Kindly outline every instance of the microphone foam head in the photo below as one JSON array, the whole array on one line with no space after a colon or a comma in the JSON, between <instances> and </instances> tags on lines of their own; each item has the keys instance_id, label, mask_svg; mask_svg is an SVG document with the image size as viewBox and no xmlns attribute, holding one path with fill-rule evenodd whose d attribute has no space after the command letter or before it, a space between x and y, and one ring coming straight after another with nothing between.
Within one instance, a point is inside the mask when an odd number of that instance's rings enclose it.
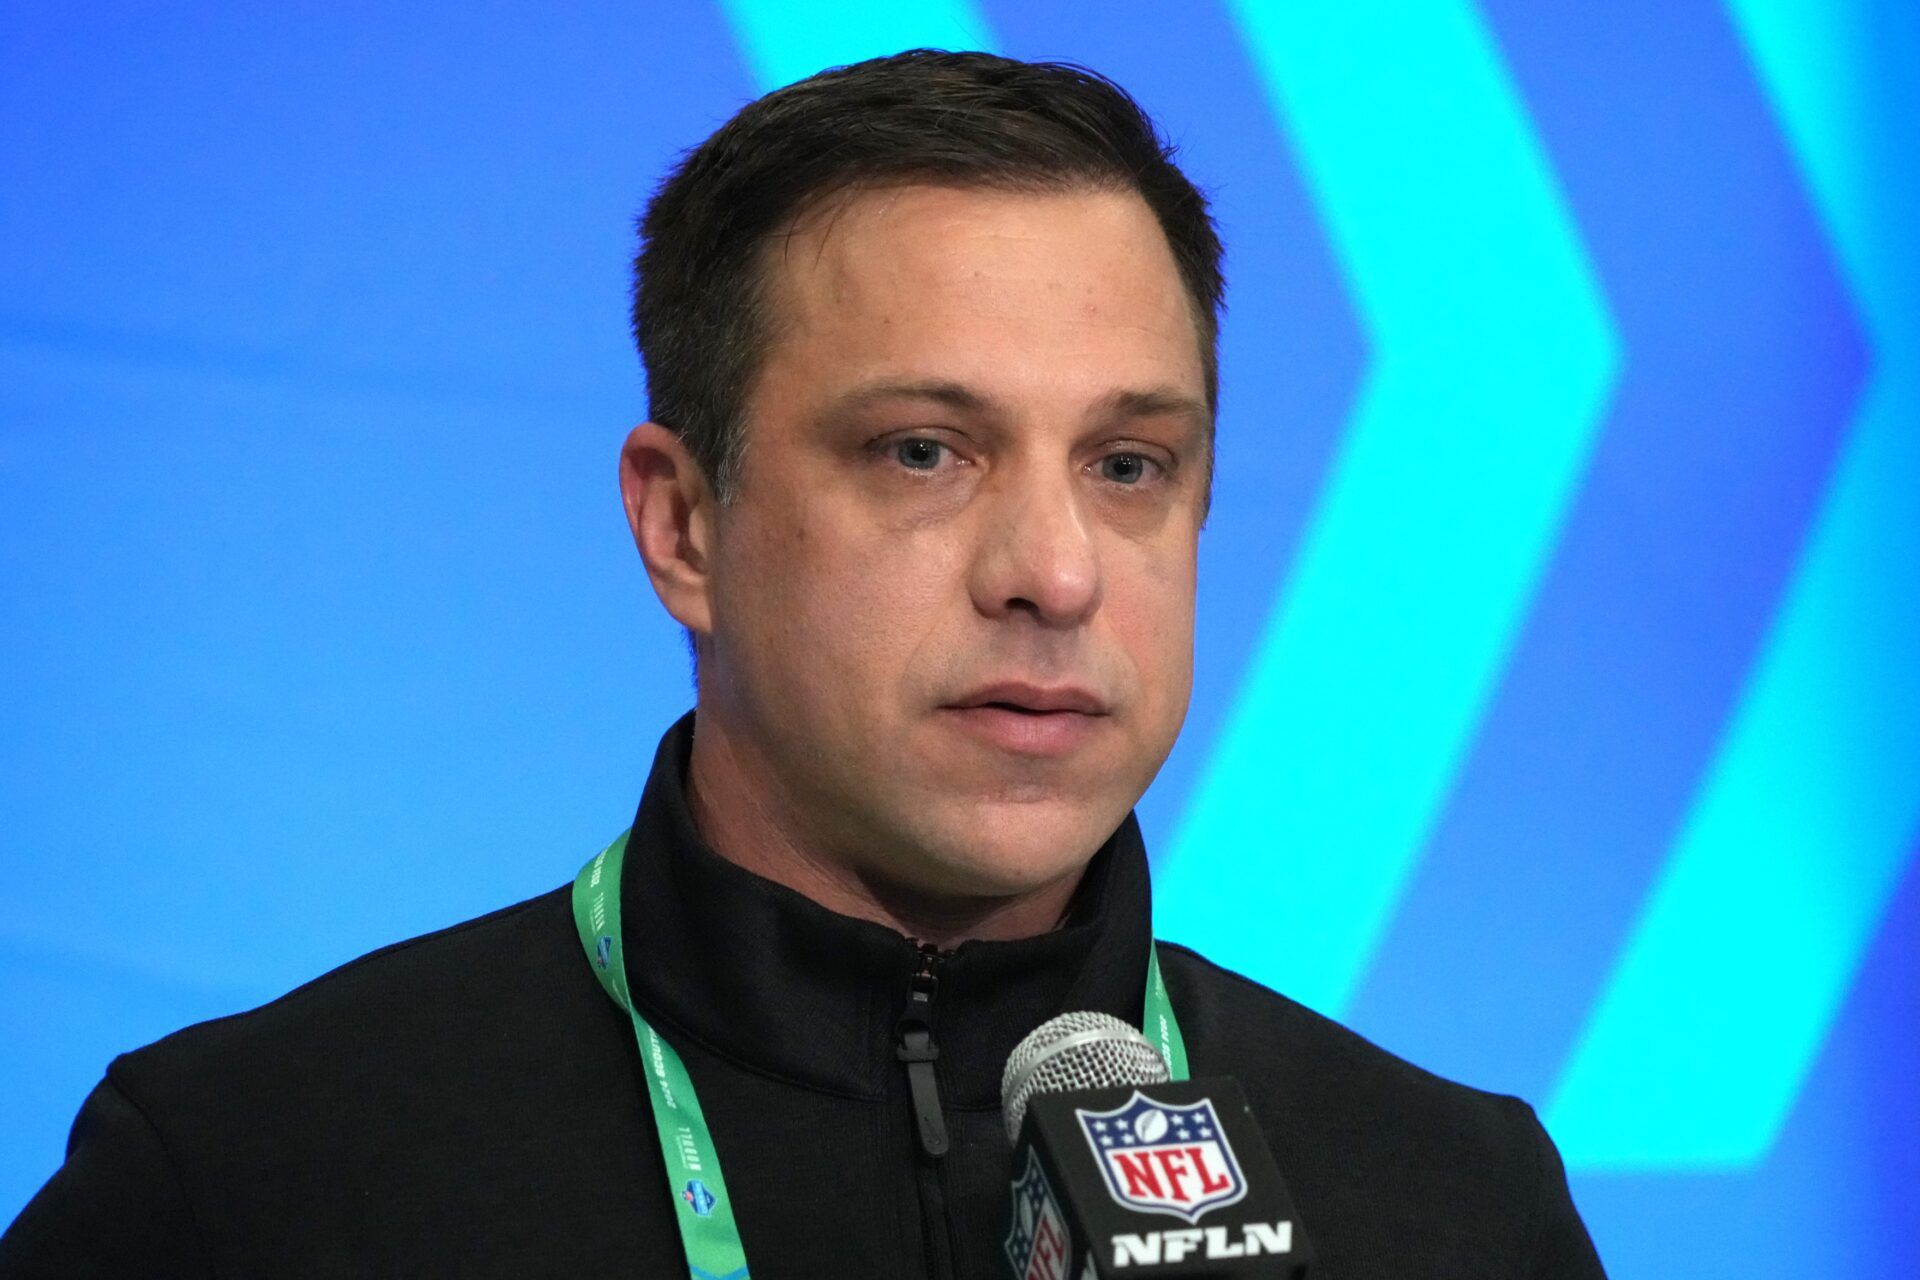
<instances>
[{"instance_id":1,"label":"microphone foam head","mask_svg":"<svg viewBox=\"0 0 1920 1280\"><path fill-rule=\"evenodd\" d=\"M1168 1082L1171 1073L1159 1051L1139 1031L1119 1018L1100 1012L1078 1011L1057 1015L1030 1032L1009 1055L1002 1078L1003 1113L1010 1141L1016 1141L1031 1098L1036 1094Z\"/></svg>"}]
</instances>

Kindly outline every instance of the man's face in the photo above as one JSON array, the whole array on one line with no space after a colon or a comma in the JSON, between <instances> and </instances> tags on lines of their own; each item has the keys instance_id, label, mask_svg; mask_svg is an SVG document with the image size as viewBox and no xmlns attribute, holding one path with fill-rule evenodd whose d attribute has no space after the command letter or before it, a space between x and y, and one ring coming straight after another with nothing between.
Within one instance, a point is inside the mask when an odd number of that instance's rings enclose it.
<instances>
[{"instance_id":1,"label":"man's face","mask_svg":"<svg viewBox=\"0 0 1920 1280\"><path fill-rule=\"evenodd\" d=\"M1195 319L1161 230L1138 196L1112 193L1018 194L917 185L868 190L823 204L768 249L772 342L750 400L739 490L718 517L711 567L712 632L702 656L702 711L726 716L734 746L767 782L775 814L795 838L867 873L921 892L975 896L1022 894L1074 874L1138 799L1170 751L1189 702L1196 557L1211 439Z\"/></svg>"}]
</instances>

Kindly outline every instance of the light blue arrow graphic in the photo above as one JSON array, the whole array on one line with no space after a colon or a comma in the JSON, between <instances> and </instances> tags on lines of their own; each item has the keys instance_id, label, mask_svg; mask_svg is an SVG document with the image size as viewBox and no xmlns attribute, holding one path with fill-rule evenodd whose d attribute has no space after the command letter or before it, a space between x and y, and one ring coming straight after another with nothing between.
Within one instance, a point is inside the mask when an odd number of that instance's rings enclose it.
<instances>
[{"instance_id":1,"label":"light blue arrow graphic","mask_svg":"<svg viewBox=\"0 0 1920 1280\"><path fill-rule=\"evenodd\" d=\"M1493 688L1582 471L1618 361L1615 333L1547 160L1493 45L1471 5L1457 0L1244 0L1233 7L1317 197L1368 328L1376 356L1300 554L1158 880L1156 913L1163 930L1325 1012L1341 1009L1384 927Z\"/></svg>"},{"instance_id":2,"label":"light blue arrow graphic","mask_svg":"<svg viewBox=\"0 0 1920 1280\"><path fill-rule=\"evenodd\" d=\"M1769 1151L1830 1028L1920 833L1920 242L1920 77L1920 18L1909 7L1820 0L1736 0L1731 9L1774 101L1873 337L1876 369L1750 681L1669 862L1573 1054L1546 1114L1569 1165L1587 1169L1749 1166Z\"/></svg>"},{"instance_id":3,"label":"light blue arrow graphic","mask_svg":"<svg viewBox=\"0 0 1920 1280\"><path fill-rule=\"evenodd\" d=\"M788 84L822 69L917 47L953 49L991 49L994 41L986 24L970 0L918 0L902 3L873 0L721 0L757 81L765 90Z\"/></svg>"}]
</instances>

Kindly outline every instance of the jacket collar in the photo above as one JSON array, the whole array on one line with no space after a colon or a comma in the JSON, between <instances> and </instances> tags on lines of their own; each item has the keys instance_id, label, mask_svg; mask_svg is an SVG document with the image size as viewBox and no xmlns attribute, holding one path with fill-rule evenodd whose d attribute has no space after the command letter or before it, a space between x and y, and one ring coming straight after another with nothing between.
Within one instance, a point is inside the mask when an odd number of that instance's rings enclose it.
<instances>
[{"instance_id":1,"label":"jacket collar","mask_svg":"<svg viewBox=\"0 0 1920 1280\"><path fill-rule=\"evenodd\" d=\"M695 832L684 788L694 721L690 712L664 735L637 813L620 889L628 983L637 1007L668 1034L677 1033L751 1069L825 1092L879 1098L902 1070L894 1054L896 1027L922 956L913 941L885 926L838 914L712 853ZM1147 864L1136 820L1131 815L1093 857L1063 926L1039 937L1007 942L968 941L939 957L932 1019L941 1088L950 1105L996 1107L1006 1057L1028 1031L1058 1013L1080 1009L1103 1011L1139 1025L1150 938Z\"/></svg>"}]
</instances>

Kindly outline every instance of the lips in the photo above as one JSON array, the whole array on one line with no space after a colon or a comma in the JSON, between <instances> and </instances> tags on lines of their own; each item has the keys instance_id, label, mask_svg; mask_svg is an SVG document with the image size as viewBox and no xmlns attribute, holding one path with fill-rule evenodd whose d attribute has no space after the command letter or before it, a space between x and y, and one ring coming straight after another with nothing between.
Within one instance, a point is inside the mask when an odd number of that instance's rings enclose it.
<instances>
[{"instance_id":1,"label":"lips","mask_svg":"<svg viewBox=\"0 0 1920 1280\"><path fill-rule=\"evenodd\" d=\"M997 708L1029 714L1070 713L1099 716L1108 714L1108 706L1096 695L1080 686L1043 686L1021 682L1002 682L987 686L949 704L953 709Z\"/></svg>"},{"instance_id":2,"label":"lips","mask_svg":"<svg viewBox=\"0 0 1920 1280\"><path fill-rule=\"evenodd\" d=\"M976 690L941 708L944 719L970 737L1008 755L1027 758L1068 757L1088 744L1106 721L1111 708L1091 691L1079 686L1045 686L1021 682L1001 682Z\"/></svg>"}]
</instances>

